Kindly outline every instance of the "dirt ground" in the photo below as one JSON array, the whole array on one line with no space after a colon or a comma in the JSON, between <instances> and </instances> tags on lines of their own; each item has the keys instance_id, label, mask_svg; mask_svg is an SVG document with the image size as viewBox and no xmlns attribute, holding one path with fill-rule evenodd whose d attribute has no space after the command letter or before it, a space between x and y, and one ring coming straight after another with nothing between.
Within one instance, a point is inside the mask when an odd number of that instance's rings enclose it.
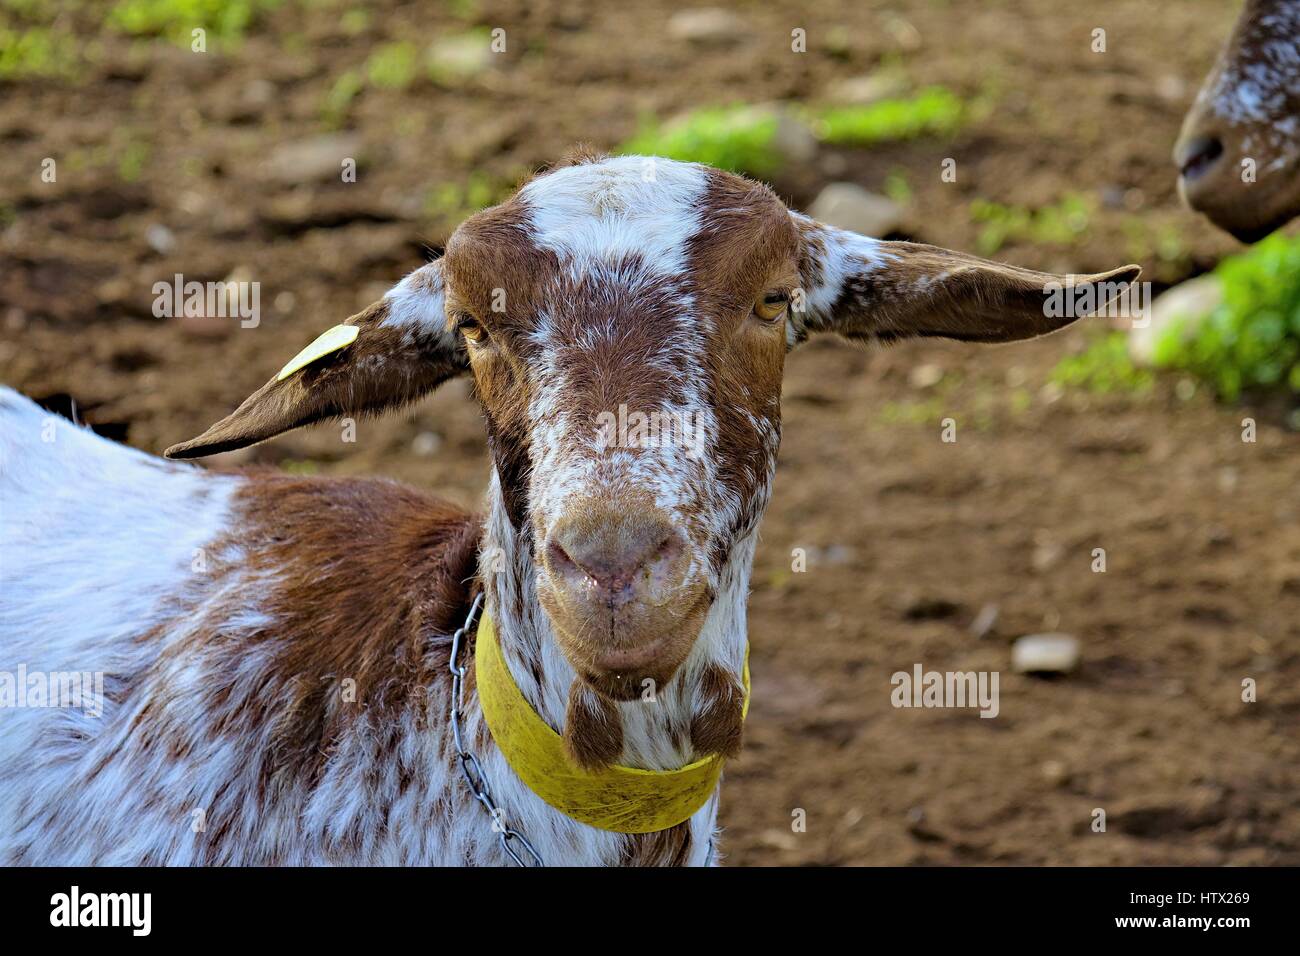
<instances>
[{"instance_id":1,"label":"dirt ground","mask_svg":"<svg viewBox=\"0 0 1300 956\"><path fill-rule=\"evenodd\" d=\"M1170 153L1180 120L1237 13L1219 0L924 2L857 0L739 6L749 28L719 46L699 47L666 35L672 4L551 2L367 3L368 19L344 15L362 4L287 0L234 47L212 42L207 53L105 33L81 4L62 22L91 43L78 79L0 81L0 381L57 404L72 396L82 417L113 437L156 453L221 417L321 330L358 310L440 246L449 225L427 199L440 184L511 180L557 158L578 141L610 149L633 134L643 116L731 102L824 102L834 82L892 65L914 85L941 84L988 107L952 138L828 152L774 182L793 205L806 204L827 181L849 179L877 191L899 171L912 189L906 237L972 251L981 236L972 199L1039 208L1074 192L1096 200L1087 228L1070 244L1009 240L996 258L1060 272L1100 271L1136 259L1160 286L1198 273L1238 246L1177 204ZM1064 391L1048 381L1055 362L1090 339L1077 328L1040 342L995 348L921 342L874 353L815 341L789 357L781 465L755 568L751 613L753 699L744 754L728 770L721 813L730 864L1300 864L1300 437L1261 414L1257 442L1240 440L1246 408L1222 406L1170 376L1145 393ZM488 462L478 414L457 382L401 417L361 424L356 444L341 444L330 426L286 436L241 459L318 473L393 475L474 507L485 489ZM450 90L422 79L404 90L364 89L341 120L323 121L321 102L384 41L429 41L473 26L506 28L509 46L486 71ZM150 314L153 283L177 273L200 281L238 275L261 282L262 324L211 336ZM972 710L893 709L889 675L919 662L932 671L998 670L1002 712L988 721ZM359 180L295 179L275 164L278 150L330 131L355 138ZM1045 630L1070 632L1083 643L1082 668L1054 681L1011 672L1011 640ZM991 604L997 623L981 638L969 626ZM790 53L792 28L807 29L808 53ZM958 182L940 181L942 158L958 159ZM57 183L41 182L43 158L60 162ZM1258 681L1258 702L1242 703L1242 679ZM940 441L942 418L957 421L957 442ZM794 548L808 553L807 573L790 572ZM1107 52L1089 49L1094 28L1107 29ZM1106 572L1093 572L1093 548L1106 549ZM1106 810L1106 832L1092 832L1093 809ZM791 830L795 810L806 811L806 833Z\"/></svg>"}]
</instances>

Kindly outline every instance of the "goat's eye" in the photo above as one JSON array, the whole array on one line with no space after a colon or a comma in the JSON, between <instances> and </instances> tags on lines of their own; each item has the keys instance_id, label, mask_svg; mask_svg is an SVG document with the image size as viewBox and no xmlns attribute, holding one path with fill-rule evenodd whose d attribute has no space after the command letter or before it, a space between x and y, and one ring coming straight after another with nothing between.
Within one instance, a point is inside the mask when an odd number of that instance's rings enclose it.
<instances>
[{"instance_id":1,"label":"goat's eye","mask_svg":"<svg viewBox=\"0 0 1300 956\"><path fill-rule=\"evenodd\" d=\"M470 314L466 312L456 312L453 316L456 331L464 335L467 340L477 343L482 341L487 334L479 322Z\"/></svg>"},{"instance_id":2,"label":"goat's eye","mask_svg":"<svg viewBox=\"0 0 1300 956\"><path fill-rule=\"evenodd\" d=\"M773 322L782 317L789 303L789 295L782 291L769 291L755 301L754 306L754 312L757 317L768 322Z\"/></svg>"}]
</instances>

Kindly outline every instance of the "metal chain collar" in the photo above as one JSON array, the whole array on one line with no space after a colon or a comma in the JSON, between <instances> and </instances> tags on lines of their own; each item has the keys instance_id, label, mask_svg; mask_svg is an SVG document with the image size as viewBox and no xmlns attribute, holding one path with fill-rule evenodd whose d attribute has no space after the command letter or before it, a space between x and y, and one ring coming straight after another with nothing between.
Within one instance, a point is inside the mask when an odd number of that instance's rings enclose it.
<instances>
[{"instance_id":1,"label":"metal chain collar","mask_svg":"<svg viewBox=\"0 0 1300 956\"><path fill-rule=\"evenodd\" d=\"M484 595L481 591L474 601L464 623L453 635L449 664L449 668L453 676L451 691L450 717L454 744L461 771L477 802L482 805L492 820L492 828L498 832L501 847L518 866L545 866L543 860L525 836L506 821L502 812L493 799L486 775L477 757L468 748L462 734L464 680L468 665L462 665L459 659L468 634L474 633L484 600ZM518 841L519 851L512 845L513 841Z\"/></svg>"}]
</instances>

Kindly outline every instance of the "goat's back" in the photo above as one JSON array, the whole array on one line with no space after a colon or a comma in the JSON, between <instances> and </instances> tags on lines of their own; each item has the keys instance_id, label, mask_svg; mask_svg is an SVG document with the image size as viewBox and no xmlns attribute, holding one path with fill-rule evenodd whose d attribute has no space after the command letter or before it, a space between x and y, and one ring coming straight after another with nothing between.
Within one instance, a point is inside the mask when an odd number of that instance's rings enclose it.
<instances>
[{"instance_id":1,"label":"goat's back","mask_svg":"<svg viewBox=\"0 0 1300 956\"><path fill-rule=\"evenodd\" d=\"M373 823L441 750L439 739L407 740L445 684L446 635L464 614L480 525L474 518L425 494L388 481L214 474L139 453L55 417L8 389L0 389L0 673L102 675L102 713L94 705L0 707L0 862L67 863L317 862L383 858L382 848L357 844L385 831Z\"/></svg>"}]
</instances>

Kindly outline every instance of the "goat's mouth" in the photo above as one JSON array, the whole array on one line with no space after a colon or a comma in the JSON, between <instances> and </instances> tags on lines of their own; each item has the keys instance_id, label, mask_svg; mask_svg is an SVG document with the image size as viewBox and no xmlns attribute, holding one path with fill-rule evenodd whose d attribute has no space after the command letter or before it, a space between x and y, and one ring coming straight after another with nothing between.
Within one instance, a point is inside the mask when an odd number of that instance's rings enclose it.
<instances>
[{"instance_id":1,"label":"goat's mouth","mask_svg":"<svg viewBox=\"0 0 1300 956\"><path fill-rule=\"evenodd\" d=\"M614 701L650 699L673 679L697 640L712 599L707 588L701 585L680 590L673 601L655 605L635 603L615 607L566 602L565 595L546 585L539 589L539 599L549 618L559 646L581 681L599 694Z\"/></svg>"},{"instance_id":2,"label":"goat's mouth","mask_svg":"<svg viewBox=\"0 0 1300 956\"><path fill-rule=\"evenodd\" d=\"M610 648L597 651L592 658L593 669L597 673L605 675L618 675L643 671L654 666L665 652L665 645L669 642L665 636L652 640L648 643L624 649Z\"/></svg>"}]
</instances>

